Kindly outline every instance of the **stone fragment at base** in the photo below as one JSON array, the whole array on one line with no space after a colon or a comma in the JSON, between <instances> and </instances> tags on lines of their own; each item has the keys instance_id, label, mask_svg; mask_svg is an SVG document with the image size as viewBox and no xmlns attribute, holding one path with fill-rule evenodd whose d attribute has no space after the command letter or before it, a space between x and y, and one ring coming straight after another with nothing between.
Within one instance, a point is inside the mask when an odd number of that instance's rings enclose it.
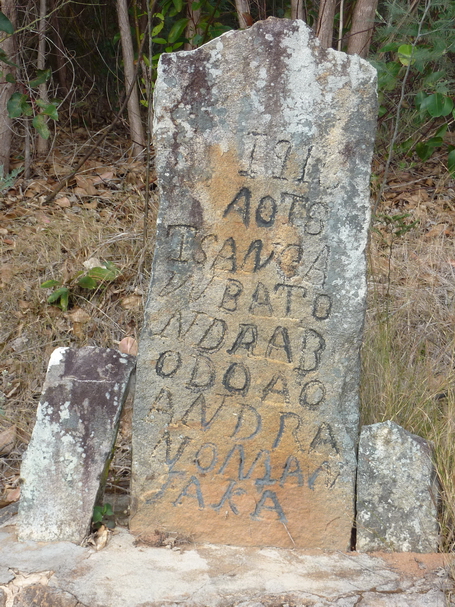
<instances>
[{"instance_id":1,"label":"stone fragment at base","mask_svg":"<svg viewBox=\"0 0 455 607\"><path fill-rule=\"evenodd\" d=\"M411 434L392 421L384 422L362 427L358 457L357 503L357 550L365 552L372 551L420 552L425 553L438 551L439 529L437 518L438 486L435 468L432 461L432 444L418 436Z\"/></svg>"},{"instance_id":2,"label":"stone fragment at base","mask_svg":"<svg viewBox=\"0 0 455 607\"><path fill-rule=\"evenodd\" d=\"M23 480L19 510L18 536L20 540L81 542L89 530L94 505L103 475L114 444L121 410L128 391L128 384L136 362L135 357L113 350L95 347L71 348L57 348L51 356L31 440L21 466L21 476Z\"/></svg>"}]
</instances>

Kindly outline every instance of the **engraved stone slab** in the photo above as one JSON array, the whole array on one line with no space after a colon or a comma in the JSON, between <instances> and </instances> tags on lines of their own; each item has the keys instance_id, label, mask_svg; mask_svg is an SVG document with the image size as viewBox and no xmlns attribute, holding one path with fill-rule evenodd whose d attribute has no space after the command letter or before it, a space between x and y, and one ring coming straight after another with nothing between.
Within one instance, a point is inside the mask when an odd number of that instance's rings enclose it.
<instances>
[{"instance_id":1,"label":"engraved stone slab","mask_svg":"<svg viewBox=\"0 0 455 607\"><path fill-rule=\"evenodd\" d=\"M162 55L156 87L154 129L157 169L161 198L152 281L140 345L133 431L133 532L153 540L154 534L173 532L191 536L194 540L243 545L268 545L348 549L354 515L355 446L357 441L359 352L366 294L364 255L369 217L369 180L376 110L375 69L358 57L322 49L304 22L270 19L242 32L230 32L194 51Z\"/></svg>"},{"instance_id":2,"label":"engraved stone slab","mask_svg":"<svg viewBox=\"0 0 455 607\"><path fill-rule=\"evenodd\" d=\"M103 474L114 444L121 410L126 397L129 380L135 366L135 357L114 350L95 347L74 348L56 348L50 359L32 437L21 467L22 486L19 513L19 540L52 541L66 540L80 543L89 529L94 504Z\"/></svg>"},{"instance_id":3,"label":"engraved stone slab","mask_svg":"<svg viewBox=\"0 0 455 607\"><path fill-rule=\"evenodd\" d=\"M432 447L429 442L418 436L411 434L392 421L384 422L362 427L360 439L358 459L357 504L357 550L366 552L380 550L403 552L437 552L439 540L439 528L437 518L438 486L436 472L432 460Z\"/></svg>"}]
</instances>

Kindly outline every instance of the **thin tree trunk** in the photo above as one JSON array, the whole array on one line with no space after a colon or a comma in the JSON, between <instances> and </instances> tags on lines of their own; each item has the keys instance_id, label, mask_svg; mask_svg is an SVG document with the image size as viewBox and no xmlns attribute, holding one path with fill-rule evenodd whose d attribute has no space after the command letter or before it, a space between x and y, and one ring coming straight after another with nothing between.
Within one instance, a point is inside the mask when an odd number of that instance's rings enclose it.
<instances>
[{"instance_id":1,"label":"thin tree trunk","mask_svg":"<svg viewBox=\"0 0 455 607\"><path fill-rule=\"evenodd\" d=\"M15 75L15 68L0 62L0 69L3 73L0 89L0 166L3 166L3 175L8 174L10 169L10 160L12 133L12 120L8 117L7 103L14 91L15 85L7 82L5 78L8 73ZM15 58L15 35L7 36L4 32L0 32L0 39L5 38L0 44L0 48L5 52L10 60L14 62ZM0 5L2 11L15 27L16 19L16 0L1 0Z\"/></svg>"},{"instance_id":2,"label":"thin tree trunk","mask_svg":"<svg viewBox=\"0 0 455 607\"><path fill-rule=\"evenodd\" d=\"M251 25L252 25L252 21L250 13L250 7L249 0L235 0L235 4L239 23L239 29L245 29Z\"/></svg>"},{"instance_id":3,"label":"thin tree trunk","mask_svg":"<svg viewBox=\"0 0 455 607\"><path fill-rule=\"evenodd\" d=\"M46 22L46 11L47 7L46 0L40 0L39 20L38 27L39 42L38 42L37 65L37 70L45 70L45 65L46 39L45 35L47 23ZM45 156L49 150L48 140L45 139L38 134L36 142L36 151L38 156ZM39 85L39 98L46 104L48 104L48 100L47 83L45 82Z\"/></svg>"},{"instance_id":4,"label":"thin tree trunk","mask_svg":"<svg viewBox=\"0 0 455 607\"><path fill-rule=\"evenodd\" d=\"M299 19L304 20L303 0L291 0L291 18L294 19Z\"/></svg>"},{"instance_id":5,"label":"thin tree trunk","mask_svg":"<svg viewBox=\"0 0 455 607\"><path fill-rule=\"evenodd\" d=\"M128 11L127 0L117 0L117 9L121 40L124 64L125 82L126 93L128 94L134 82L134 54L129 21L128 16ZM127 106L131 140L132 140L132 155L136 157L142 154L145 147L145 140L143 127L140 114L140 109L137 85L134 85Z\"/></svg>"},{"instance_id":6,"label":"thin tree trunk","mask_svg":"<svg viewBox=\"0 0 455 607\"><path fill-rule=\"evenodd\" d=\"M60 24L57 12L52 12L51 19L51 34L53 41L54 50L57 67L57 75L61 91L65 95L67 95L70 87L68 80L67 57L65 56L64 45L60 32ZM58 0L53 0L53 9L56 8Z\"/></svg>"},{"instance_id":7,"label":"thin tree trunk","mask_svg":"<svg viewBox=\"0 0 455 607\"><path fill-rule=\"evenodd\" d=\"M323 48L328 48L332 46L333 36L334 19L336 6L336 0L321 0L319 9L316 33L320 41Z\"/></svg>"},{"instance_id":8,"label":"thin tree trunk","mask_svg":"<svg viewBox=\"0 0 455 607\"><path fill-rule=\"evenodd\" d=\"M196 34L200 34L202 32L198 26L199 18L200 20L201 10L196 8L196 10L192 8L193 0L187 0L187 14L189 21L186 27L185 32L185 37L190 41L185 43L184 50L193 50L197 46L192 44L192 40Z\"/></svg>"},{"instance_id":9,"label":"thin tree trunk","mask_svg":"<svg viewBox=\"0 0 455 607\"><path fill-rule=\"evenodd\" d=\"M347 53L352 54L357 54L363 58L367 57L369 50L374 27L374 23L378 0L357 0L353 16L352 24L349 36Z\"/></svg>"}]
</instances>

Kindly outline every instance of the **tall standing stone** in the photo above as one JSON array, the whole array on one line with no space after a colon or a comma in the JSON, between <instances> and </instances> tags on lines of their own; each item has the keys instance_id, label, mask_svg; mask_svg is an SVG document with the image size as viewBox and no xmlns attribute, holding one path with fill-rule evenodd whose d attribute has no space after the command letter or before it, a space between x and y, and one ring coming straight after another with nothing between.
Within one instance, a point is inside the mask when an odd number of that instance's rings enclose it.
<instances>
[{"instance_id":1,"label":"tall standing stone","mask_svg":"<svg viewBox=\"0 0 455 607\"><path fill-rule=\"evenodd\" d=\"M20 540L81 542L89 530L95 502L102 478L114 445L121 410L126 397L131 374L135 367L135 357L110 349L91 347L76 348L57 348L51 356L31 440L21 466L22 483L18 530Z\"/></svg>"},{"instance_id":2,"label":"tall standing stone","mask_svg":"<svg viewBox=\"0 0 455 607\"><path fill-rule=\"evenodd\" d=\"M230 32L194 51L162 55L156 87L154 130L158 179L161 198L152 280L140 346L133 432L133 532L153 540L154 533L178 532L195 540L242 545L267 545L348 549L354 515L355 449L358 425L359 352L366 294L365 253L369 215L369 180L376 112L375 69L358 57L323 49L303 21L270 19L242 32Z\"/></svg>"}]
</instances>

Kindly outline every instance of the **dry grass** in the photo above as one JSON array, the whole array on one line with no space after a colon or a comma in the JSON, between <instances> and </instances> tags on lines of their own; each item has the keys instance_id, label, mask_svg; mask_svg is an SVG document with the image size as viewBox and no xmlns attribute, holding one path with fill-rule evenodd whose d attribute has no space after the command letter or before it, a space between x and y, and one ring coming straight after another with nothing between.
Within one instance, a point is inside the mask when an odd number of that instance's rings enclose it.
<instances>
[{"instance_id":1,"label":"dry grass","mask_svg":"<svg viewBox=\"0 0 455 607\"><path fill-rule=\"evenodd\" d=\"M420 216L420 225L403 236L395 236L390 250L391 235L373 233L369 251L370 264L369 297L362 362L363 366L361 394L361 422L366 425L392 419L410 431L432 441L435 449L435 460L441 485L441 512L442 550L451 552L455 546L455 379L454 356L455 292L455 245L452 235L454 225L452 212L448 213L443 199L437 204L433 203L426 210L408 205L398 210L410 212L409 222Z\"/></svg>"},{"instance_id":2,"label":"dry grass","mask_svg":"<svg viewBox=\"0 0 455 607\"><path fill-rule=\"evenodd\" d=\"M0 457L0 501L4 488L17 486L21 456L29 440L50 354L56 347L92 345L117 348L119 341L127 336L138 338L143 314L143 304L149 283L157 200L152 192L148 231L150 236L144 248L144 169L138 172L136 167L133 185L126 180L120 189L116 187L108 198L79 198L68 208L61 208L56 204L44 206L35 198L30 201L20 195L0 202L0 226L8 232L0 242L0 294L2 303L0 313L0 432L14 425L18 432L13 450ZM68 282L78 272L84 269L83 262L93 257L114 263L122 273L115 281L94 291L71 286L72 306L67 313L45 302L51 291L40 288L42 282L51 278ZM90 316L89 322L78 326L73 322L71 313L77 306ZM97 200L96 208L86 208L88 201Z\"/></svg>"}]
</instances>

